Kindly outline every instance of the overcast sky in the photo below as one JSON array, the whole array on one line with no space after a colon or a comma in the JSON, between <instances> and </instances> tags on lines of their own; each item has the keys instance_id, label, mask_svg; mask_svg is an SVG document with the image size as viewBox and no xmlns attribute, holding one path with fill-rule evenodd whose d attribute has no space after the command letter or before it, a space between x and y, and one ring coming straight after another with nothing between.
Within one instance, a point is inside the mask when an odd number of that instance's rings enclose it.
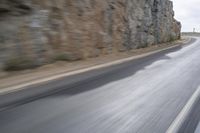
<instances>
[{"instance_id":1,"label":"overcast sky","mask_svg":"<svg viewBox=\"0 0 200 133\"><path fill-rule=\"evenodd\" d=\"M200 32L200 0L172 0L174 4L175 18L180 21L181 21L182 25L182 31L192 31L194 27L196 30L196 31Z\"/></svg>"}]
</instances>

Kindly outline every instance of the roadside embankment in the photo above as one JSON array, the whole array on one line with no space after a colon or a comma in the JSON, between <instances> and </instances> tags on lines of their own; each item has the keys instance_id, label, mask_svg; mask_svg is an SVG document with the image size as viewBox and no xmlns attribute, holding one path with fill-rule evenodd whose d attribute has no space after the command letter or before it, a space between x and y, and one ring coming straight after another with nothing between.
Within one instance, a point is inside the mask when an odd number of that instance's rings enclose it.
<instances>
[{"instance_id":1,"label":"roadside embankment","mask_svg":"<svg viewBox=\"0 0 200 133\"><path fill-rule=\"evenodd\" d=\"M13 87L13 85L15 89L17 85L25 84L50 77L57 75L63 74L64 73L75 72L79 70L86 69L90 70L91 67L96 67L100 66L101 67L106 66L106 63L107 64L111 65L116 63L114 62L122 62L128 60L128 61L152 54L163 50L168 49L186 44L192 39L190 38L185 37L180 40L174 42L162 44L163 45L157 45L146 48L139 49L135 50L131 50L128 52L121 53L108 55L100 56L95 58L91 58L86 60L82 60L73 62L57 62L53 64L43 66L35 69L31 69L22 71L8 72L0 72L0 93L7 92L7 91L11 91L14 89L7 89Z\"/></svg>"}]
</instances>

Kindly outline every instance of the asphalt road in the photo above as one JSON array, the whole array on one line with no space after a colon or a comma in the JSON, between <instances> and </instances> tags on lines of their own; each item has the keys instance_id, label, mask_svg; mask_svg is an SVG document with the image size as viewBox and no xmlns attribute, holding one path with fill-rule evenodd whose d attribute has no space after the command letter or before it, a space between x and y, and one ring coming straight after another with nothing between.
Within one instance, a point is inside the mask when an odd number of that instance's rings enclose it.
<instances>
[{"instance_id":1,"label":"asphalt road","mask_svg":"<svg viewBox=\"0 0 200 133\"><path fill-rule=\"evenodd\" d=\"M65 86L62 91L43 97L37 98L31 101L24 102L23 104L16 104L11 108L0 111L0 133L165 133L166 131L194 92L200 85L200 40L198 37L197 40L190 45L169 50L152 55L147 57L110 68L107 72L103 71L101 75L91 78L84 79L86 80L73 86ZM49 87L54 86L49 83ZM62 82L65 82L64 78Z\"/></svg>"}]
</instances>

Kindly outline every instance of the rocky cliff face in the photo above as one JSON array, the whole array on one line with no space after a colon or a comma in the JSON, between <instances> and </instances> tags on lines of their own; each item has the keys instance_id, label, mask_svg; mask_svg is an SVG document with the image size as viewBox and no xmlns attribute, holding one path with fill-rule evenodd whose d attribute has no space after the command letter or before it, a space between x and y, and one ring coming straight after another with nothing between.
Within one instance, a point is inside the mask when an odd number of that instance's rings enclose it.
<instances>
[{"instance_id":1,"label":"rocky cliff face","mask_svg":"<svg viewBox=\"0 0 200 133\"><path fill-rule=\"evenodd\" d=\"M145 47L159 43L171 41L180 38L180 34L181 24L174 19L173 5L171 1L167 0L41 0L1 0L0 3L0 62L3 66L6 63L19 63L23 57L23 62L27 62L28 60L35 65L40 65L51 61L55 59L72 60L98 56L102 54L108 54L110 53Z\"/></svg>"}]
</instances>

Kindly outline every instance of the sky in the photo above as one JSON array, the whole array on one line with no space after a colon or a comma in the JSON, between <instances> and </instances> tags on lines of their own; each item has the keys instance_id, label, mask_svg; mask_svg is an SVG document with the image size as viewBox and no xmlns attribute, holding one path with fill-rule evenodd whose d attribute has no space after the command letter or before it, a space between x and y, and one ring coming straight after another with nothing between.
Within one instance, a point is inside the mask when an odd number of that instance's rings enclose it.
<instances>
[{"instance_id":1,"label":"sky","mask_svg":"<svg viewBox=\"0 0 200 133\"><path fill-rule=\"evenodd\" d=\"M200 32L200 0L172 0L174 5L175 17L176 19L182 23L182 32L192 32L194 27L196 32Z\"/></svg>"}]
</instances>

